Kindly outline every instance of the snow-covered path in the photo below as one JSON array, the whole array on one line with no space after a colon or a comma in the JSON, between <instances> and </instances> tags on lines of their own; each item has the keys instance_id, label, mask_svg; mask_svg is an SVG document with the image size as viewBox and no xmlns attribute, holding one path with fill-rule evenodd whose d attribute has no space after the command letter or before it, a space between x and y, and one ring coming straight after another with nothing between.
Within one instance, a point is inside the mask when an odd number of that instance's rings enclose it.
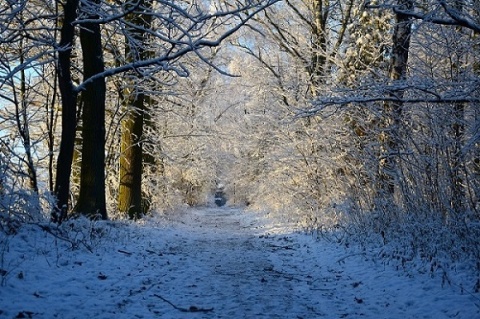
<instances>
[{"instance_id":1,"label":"snow-covered path","mask_svg":"<svg viewBox=\"0 0 480 319\"><path fill-rule=\"evenodd\" d=\"M308 236L295 233L287 227L276 225L262 215L229 208L204 208L188 210L168 220L161 219L146 221L143 225L133 224L110 226L99 225L90 229L90 233L98 233L100 240L89 243L93 246L93 253L83 249L68 250L64 241L56 240L35 228L24 230L3 243L3 255L0 268L8 272L3 278L0 290L0 318L229 318L436 318L480 318L480 296L461 292L457 286L441 286L441 279L415 273L409 276L368 258L368 254L317 241Z\"/></svg>"}]
</instances>

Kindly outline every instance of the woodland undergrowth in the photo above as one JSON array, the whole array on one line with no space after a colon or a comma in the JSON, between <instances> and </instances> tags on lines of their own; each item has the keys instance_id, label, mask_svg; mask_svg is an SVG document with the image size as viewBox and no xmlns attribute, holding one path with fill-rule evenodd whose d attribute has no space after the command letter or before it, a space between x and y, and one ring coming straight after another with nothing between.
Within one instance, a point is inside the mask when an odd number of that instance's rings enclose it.
<instances>
[{"instance_id":1,"label":"woodland undergrowth","mask_svg":"<svg viewBox=\"0 0 480 319\"><path fill-rule=\"evenodd\" d=\"M417 273L429 274L433 278L440 278L441 285L451 285L457 287L463 293L480 293L480 223L457 216L450 217L448 221L425 213L400 211L396 208L392 208L388 213L375 211L356 211L343 207L337 207L327 211L325 218L317 216L306 217L303 223L304 229L309 233L317 237L349 247L359 249L367 256L373 260L395 268L405 273L409 276L413 276ZM390 212L397 209L395 215Z\"/></svg>"}]
</instances>

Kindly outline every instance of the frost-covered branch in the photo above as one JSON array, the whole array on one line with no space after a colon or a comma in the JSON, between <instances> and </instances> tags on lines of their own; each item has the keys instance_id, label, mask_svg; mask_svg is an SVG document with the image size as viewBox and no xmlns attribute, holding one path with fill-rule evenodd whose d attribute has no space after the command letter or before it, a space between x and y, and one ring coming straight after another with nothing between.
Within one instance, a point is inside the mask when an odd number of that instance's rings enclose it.
<instances>
[{"instance_id":1,"label":"frost-covered branch","mask_svg":"<svg viewBox=\"0 0 480 319\"><path fill-rule=\"evenodd\" d=\"M322 96L312 102L313 106L312 108L299 112L297 116L302 117L319 115L324 109L330 106L346 106L350 104L362 104L378 102L398 102L406 104L425 103L441 104L448 103L480 103L480 96L474 93L480 88L480 82L476 80L467 81L462 83L445 83L433 85L425 84L422 85L418 80L414 82L412 81L390 85L367 85L357 89L339 89L333 92L328 96ZM399 95L400 91L404 95Z\"/></svg>"},{"instance_id":2,"label":"frost-covered branch","mask_svg":"<svg viewBox=\"0 0 480 319\"><path fill-rule=\"evenodd\" d=\"M281 0L266 0L268 1L248 2L245 6L207 14L202 13L198 8L198 14L193 14L182 8L170 2L158 1L159 4L169 7L173 11L168 14L164 12L148 12L165 28L145 28L129 21L122 20L117 22L124 28L132 30L139 30L160 41L162 46L169 46L158 52L156 56L131 62L106 70L87 79L76 88L77 92L84 90L86 85L96 79L109 77L133 70L139 72L143 69L150 67L154 69L153 73L161 71L172 71L182 76L188 76L188 71L183 66L174 64L179 58L191 52L195 53L201 60L207 61L200 52L201 48L217 47L227 38L236 32L256 15L270 6ZM200 32L206 24L210 24L206 32ZM81 19L76 23L90 22L94 21ZM177 15L181 17L177 19L172 15ZM99 24L105 21L100 19ZM144 9L140 5L139 10ZM172 28L176 32L171 32Z\"/></svg>"},{"instance_id":3,"label":"frost-covered branch","mask_svg":"<svg viewBox=\"0 0 480 319\"><path fill-rule=\"evenodd\" d=\"M480 33L480 21L478 21L470 14L466 10L460 11L453 6L449 5L446 0L437 0L435 5L428 6L434 8L427 11L420 9L418 5L412 9L405 9L404 7L393 4L386 3L382 4L372 4L370 0L365 2L365 7L371 9L391 9L394 13L403 15L427 22L435 24L451 26L459 26L467 28L474 31L476 33ZM478 12L478 8L471 8L474 12Z\"/></svg>"}]
</instances>

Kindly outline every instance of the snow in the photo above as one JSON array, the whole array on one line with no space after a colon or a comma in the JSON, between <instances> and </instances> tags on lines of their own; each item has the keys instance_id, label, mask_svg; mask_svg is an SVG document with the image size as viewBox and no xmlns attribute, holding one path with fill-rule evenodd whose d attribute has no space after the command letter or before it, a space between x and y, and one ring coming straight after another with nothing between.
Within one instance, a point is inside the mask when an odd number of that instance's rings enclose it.
<instances>
[{"instance_id":1,"label":"snow","mask_svg":"<svg viewBox=\"0 0 480 319\"><path fill-rule=\"evenodd\" d=\"M242 318L480 318L480 294L469 293L455 285L444 284L441 277L410 271L401 271L372 257L372 253L354 247L346 248L296 231L294 227L260 213L229 207L187 209L180 213L147 219L140 222L90 222L85 220L69 221L63 226L68 232L51 231L69 240L59 239L37 225L23 225L17 233L0 238L0 270L2 270L0 292L0 318Z\"/></svg>"}]
</instances>

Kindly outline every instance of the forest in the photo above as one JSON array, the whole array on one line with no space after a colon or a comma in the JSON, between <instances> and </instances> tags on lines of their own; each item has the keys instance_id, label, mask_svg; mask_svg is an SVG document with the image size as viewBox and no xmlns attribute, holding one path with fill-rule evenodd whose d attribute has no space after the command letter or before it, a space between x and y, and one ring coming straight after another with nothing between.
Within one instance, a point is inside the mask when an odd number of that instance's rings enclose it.
<instances>
[{"instance_id":1,"label":"forest","mask_svg":"<svg viewBox=\"0 0 480 319\"><path fill-rule=\"evenodd\" d=\"M25 223L50 223L58 225L82 215L94 220L141 220L153 212L166 212L185 206L195 207L212 204L215 191L224 193L228 206L264 210L296 222L315 234L358 242L374 241L377 245L390 247L385 256L405 264L418 255L436 269L445 269L457 262L466 262L477 276L471 287L480 288L480 1L476 0L9 0L0 3L0 231L6 234Z\"/></svg>"}]
</instances>

